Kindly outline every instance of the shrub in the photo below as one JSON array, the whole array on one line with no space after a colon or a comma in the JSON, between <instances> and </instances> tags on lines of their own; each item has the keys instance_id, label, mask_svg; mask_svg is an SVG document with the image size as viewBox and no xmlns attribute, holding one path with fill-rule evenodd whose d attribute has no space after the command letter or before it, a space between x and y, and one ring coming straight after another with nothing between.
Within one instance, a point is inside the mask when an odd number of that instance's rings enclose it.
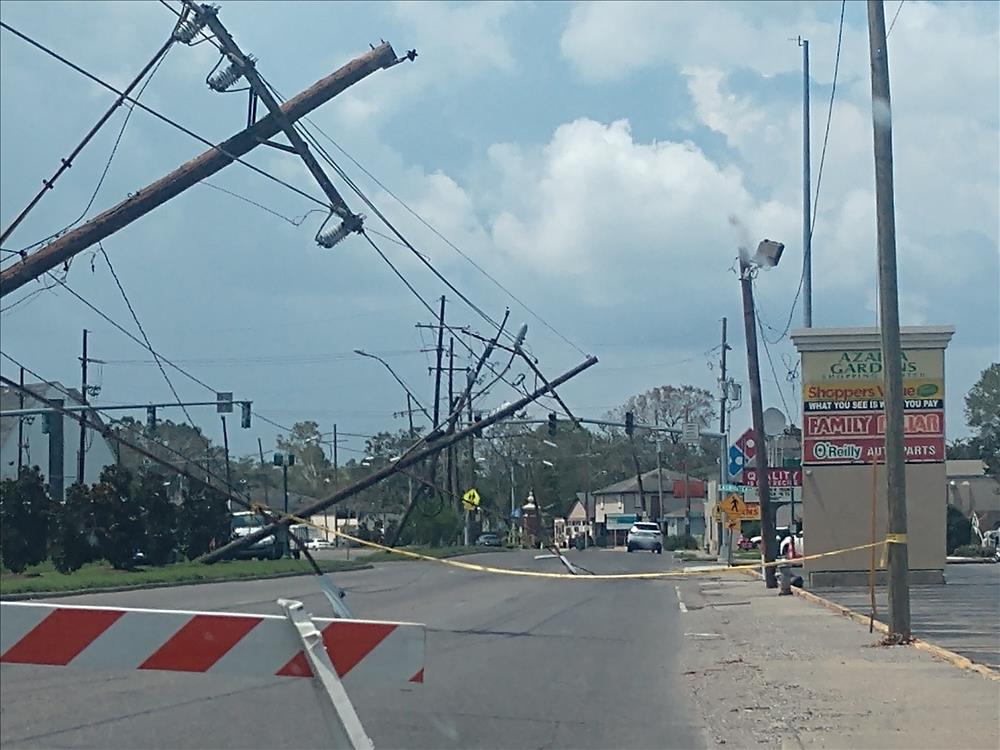
<instances>
[{"instance_id":1,"label":"shrub","mask_svg":"<svg viewBox=\"0 0 1000 750\"><path fill-rule=\"evenodd\" d=\"M54 566L60 573L69 574L96 558L96 543L95 522L90 490L86 485L74 483L67 490L64 503L54 504L52 508L49 543L49 553Z\"/></svg>"},{"instance_id":2,"label":"shrub","mask_svg":"<svg viewBox=\"0 0 1000 750\"><path fill-rule=\"evenodd\" d=\"M679 535L672 535L665 538L663 542L663 549L670 551L684 549L697 550L699 547L698 540L691 536Z\"/></svg>"},{"instance_id":3,"label":"shrub","mask_svg":"<svg viewBox=\"0 0 1000 750\"><path fill-rule=\"evenodd\" d=\"M0 556L4 565L14 573L21 573L28 567L43 561L46 557L49 515L49 500L40 470L37 466L30 469L22 469L16 480L4 480L0 485Z\"/></svg>"},{"instance_id":4,"label":"shrub","mask_svg":"<svg viewBox=\"0 0 1000 750\"><path fill-rule=\"evenodd\" d=\"M192 560L205 554L215 547L226 543L229 539L231 531L230 516L224 495L217 491L202 485L187 492L181 505L180 534L181 547L187 559Z\"/></svg>"},{"instance_id":5,"label":"shrub","mask_svg":"<svg viewBox=\"0 0 1000 750\"><path fill-rule=\"evenodd\" d=\"M132 476L128 470L117 465L105 466L100 475L100 481L90 490L95 523L95 533L100 554L116 569L128 569L132 567L135 553L144 545L144 533L142 509L138 501L133 497Z\"/></svg>"},{"instance_id":6,"label":"shrub","mask_svg":"<svg viewBox=\"0 0 1000 750\"><path fill-rule=\"evenodd\" d=\"M969 545L971 541L971 522L960 509L953 505L949 504L947 508L946 533L946 548L950 552L962 546Z\"/></svg>"},{"instance_id":7,"label":"shrub","mask_svg":"<svg viewBox=\"0 0 1000 750\"><path fill-rule=\"evenodd\" d=\"M177 543L177 509L169 497L163 475L152 471L142 473L136 490L137 498L142 509L142 516L145 533L145 542L143 550L146 562L155 566L161 566L171 562Z\"/></svg>"}]
</instances>

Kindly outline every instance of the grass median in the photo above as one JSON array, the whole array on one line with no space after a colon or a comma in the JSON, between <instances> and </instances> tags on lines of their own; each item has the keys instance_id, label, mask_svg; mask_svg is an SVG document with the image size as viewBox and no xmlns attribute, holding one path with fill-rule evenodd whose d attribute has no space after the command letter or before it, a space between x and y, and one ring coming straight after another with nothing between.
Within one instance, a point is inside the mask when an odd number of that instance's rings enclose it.
<instances>
[{"instance_id":1,"label":"grass median","mask_svg":"<svg viewBox=\"0 0 1000 750\"><path fill-rule=\"evenodd\" d=\"M90 563L70 574L60 574L48 561L28 569L23 574L14 574L5 569L0 570L0 595L70 592L125 587L135 587L243 580L274 577L295 574L308 575L313 571L305 560L281 559L277 560L228 560L209 565L197 562L184 562L158 567L141 567L131 571L116 570L103 562ZM316 560L323 572L354 570L369 567L371 561Z\"/></svg>"}]
</instances>

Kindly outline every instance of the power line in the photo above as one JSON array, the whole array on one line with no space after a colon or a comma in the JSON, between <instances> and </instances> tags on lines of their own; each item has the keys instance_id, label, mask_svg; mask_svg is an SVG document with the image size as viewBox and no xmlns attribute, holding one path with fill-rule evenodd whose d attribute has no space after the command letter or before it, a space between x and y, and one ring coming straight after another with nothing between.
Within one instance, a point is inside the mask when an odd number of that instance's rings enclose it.
<instances>
[{"instance_id":1,"label":"power line","mask_svg":"<svg viewBox=\"0 0 1000 750\"><path fill-rule=\"evenodd\" d=\"M134 342L189 379L212 393L218 393L219 391L176 364L155 350L145 342L141 340L104 312L94 305L68 285L65 281L61 280L49 273L48 275L86 306ZM253 415L265 422L286 431L290 431L291 428L273 421L255 411L251 411Z\"/></svg>"},{"instance_id":2,"label":"power line","mask_svg":"<svg viewBox=\"0 0 1000 750\"><path fill-rule=\"evenodd\" d=\"M889 28L886 34L886 40L891 34L893 29L896 23L898 17L905 1L906 0L900 0L900 2L891 21Z\"/></svg>"},{"instance_id":3,"label":"power line","mask_svg":"<svg viewBox=\"0 0 1000 750\"><path fill-rule=\"evenodd\" d=\"M327 203L315 197L239 157L229 153L219 146L163 114L131 97L124 96L124 99L176 129L205 145L218 151L227 157L276 183L325 208L329 208ZM122 92L96 75L67 59L53 50L0 20L0 27L9 31L33 46L84 76L116 94L123 96Z\"/></svg>"},{"instance_id":4,"label":"power line","mask_svg":"<svg viewBox=\"0 0 1000 750\"><path fill-rule=\"evenodd\" d=\"M581 348L552 326L538 313L530 307L431 224L420 214L390 189L348 152L335 140L324 131L309 117L302 118L325 138L381 189L397 202L428 229L469 263L556 336L581 354L586 354Z\"/></svg>"},{"instance_id":5,"label":"power line","mask_svg":"<svg viewBox=\"0 0 1000 750\"><path fill-rule=\"evenodd\" d=\"M786 415L791 416L781 385L778 379L776 371L771 354L768 342L765 337L763 341L766 355L777 391ZM762 328L763 325L758 314L757 317L758 328Z\"/></svg>"},{"instance_id":6,"label":"power line","mask_svg":"<svg viewBox=\"0 0 1000 750\"><path fill-rule=\"evenodd\" d=\"M811 242L815 228L818 214L819 198L830 132L840 64L846 5L846 0L842 0L839 23L834 70L823 143L819 165L813 203L813 211L809 228L809 236ZM771 344L777 344L786 337L790 329L797 305L801 295L805 277L805 264L799 282L798 287L789 312L788 319L783 330L776 339L770 341ZM778 330L760 320L764 326L773 331ZM767 341L766 337L762 330L762 337Z\"/></svg>"},{"instance_id":7,"label":"power line","mask_svg":"<svg viewBox=\"0 0 1000 750\"><path fill-rule=\"evenodd\" d=\"M156 354L128 296L101 242L97 242L99 249L106 262L124 301L145 343L146 348L153 352L154 358L159 369L171 392L181 408L188 421L194 426L194 421L185 406L181 403L181 399L165 370L158 354Z\"/></svg>"},{"instance_id":8,"label":"power line","mask_svg":"<svg viewBox=\"0 0 1000 750\"><path fill-rule=\"evenodd\" d=\"M78 217L61 229L50 235L26 246L17 251L19 255L30 249L61 235L84 219L93 205L100 190L104 183L135 108L133 103L128 109L97 183L86 205ZM135 100L139 99L155 76L170 50L167 46L160 54L148 76L136 93Z\"/></svg>"}]
</instances>

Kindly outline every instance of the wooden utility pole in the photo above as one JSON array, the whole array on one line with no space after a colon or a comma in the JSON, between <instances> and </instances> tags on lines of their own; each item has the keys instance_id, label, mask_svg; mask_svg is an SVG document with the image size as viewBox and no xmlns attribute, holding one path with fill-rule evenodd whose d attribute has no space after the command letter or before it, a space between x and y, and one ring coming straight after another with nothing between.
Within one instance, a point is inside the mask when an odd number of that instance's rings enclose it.
<instances>
[{"instance_id":1,"label":"wooden utility pole","mask_svg":"<svg viewBox=\"0 0 1000 750\"><path fill-rule=\"evenodd\" d=\"M19 416L18 421L18 445L17 472L18 478L23 467L24 451L24 438L23 434L24 418ZM24 410L24 367L19 367L19 384L20 388L18 393L19 399L19 409Z\"/></svg>"},{"instance_id":2,"label":"wooden utility pole","mask_svg":"<svg viewBox=\"0 0 1000 750\"><path fill-rule=\"evenodd\" d=\"M265 462L261 438L258 436L259 461L260 460L262 475L264 479L263 487L264 493L265 505L269 507L269 484L270 480L267 467L268 466Z\"/></svg>"},{"instance_id":3,"label":"wooden utility pole","mask_svg":"<svg viewBox=\"0 0 1000 750\"><path fill-rule=\"evenodd\" d=\"M776 556L775 524L771 508L768 475L768 463L763 422L763 412L756 329L756 316L754 304L752 284L752 267L740 258L740 273L751 399L753 428L757 447L755 459L758 478L758 493L761 512L761 545L763 549L765 563L773 563ZM766 588L777 588L777 578L774 566L769 566L764 569Z\"/></svg>"},{"instance_id":4,"label":"wooden utility pole","mask_svg":"<svg viewBox=\"0 0 1000 750\"><path fill-rule=\"evenodd\" d=\"M48 463L49 495L52 501L61 503L64 498L64 417L63 412L44 415L43 419L49 420L48 445ZM64 403L64 399L52 399L48 402L56 409L61 409Z\"/></svg>"},{"instance_id":5,"label":"wooden utility pole","mask_svg":"<svg viewBox=\"0 0 1000 750\"><path fill-rule=\"evenodd\" d=\"M126 226L201 181L216 173L281 131L282 125L274 115L269 115L183 165L90 221L52 241L39 250L0 272L0 296L5 296ZM389 43L383 43L357 58L282 105L280 110L289 123L296 121L375 71L392 66L399 60Z\"/></svg>"},{"instance_id":6,"label":"wooden utility pole","mask_svg":"<svg viewBox=\"0 0 1000 750\"><path fill-rule=\"evenodd\" d=\"M306 517L318 514L330 507L444 450L477 431L482 430L516 413L570 379L597 363L597 357L589 356L586 360L544 385L478 421L473 425L425 444L422 448L415 448L404 453L399 460L377 470L345 487L338 489L329 496L299 509L299 516ZM266 526L217 549L202 558L203 563L214 562L223 558L235 550L254 543L275 532L277 528L290 526L291 520L286 518ZM0 375L0 382L7 382L6 378Z\"/></svg>"},{"instance_id":7,"label":"wooden utility pole","mask_svg":"<svg viewBox=\"0 0 1000 750\"><path fill-rule=\"evenodd\" d=\"M450 446L446 453L447 465L447 480L446 487L449 497L457 504L456 511L460 514L462 510L460 501L454 501L458 485L458 472L456 464L456 454L454 446ZM454 359L454 340L452 336L449 343L448 366L448 393L449 415L453 412L455 404L453 389ZM454 422L450 419L450 424Z\"/></svg>"},{"instance_id":8,"label":"wooden utility pole","mask_svg":"<svg viewBox=\"0 0 1000 750\"><path fill-rule=\"evenodd\" d=\"M905 473L904 416L902 377L902 353L899 321L895 235L891 108L884 11L882 0L868 0L867 10L870 48L877 227L879 304L885 398L885 428L889 544L888 548L889 640L907 643L911 638Z\"/></svg>"},{"instance_id":9,"label":"wooden utility pole","mask_svg":"<svg viewBox=\"0 0 1000 750\"><path fill-rule=\"evenodd\" d=\"M87 329L83 329L81 365L81 403L87 405L87 387L88 383L87 379L88 357L88 333ZM85 474L86 442L87 429L85 422L81 422L79 428L79 445L77 465L77 482L83 485Z\"/></svg>"},{"instance_id":10,"label":"wooden utility pole","mask_svg":"<svg viewBox=\"0 0 1000 750\"><path fill-rule=\"evenodd\" d=\"M727 318L723 316L722 321L721 360L720 358L720 434L725 435L727 418L726 411L728 399L728 393L729 385L727 379L727 353L729 349L727 342Z\"/></svg>"},{"instance_id":11,"label":"wooden utility pole","mask_svg":"<svg viewBox=\"0 0 1000 750\"><path fill-rule=\"evenodd\" d=\"M434 423L430 428L431 431L435 430L440 424L440 398L442 367L443 349L443 339L446 297L442 295L440 299L440 310L438 320L438 330L436 354L435 384L433 413L434 419Z\"/></svg>"}]
</instances>

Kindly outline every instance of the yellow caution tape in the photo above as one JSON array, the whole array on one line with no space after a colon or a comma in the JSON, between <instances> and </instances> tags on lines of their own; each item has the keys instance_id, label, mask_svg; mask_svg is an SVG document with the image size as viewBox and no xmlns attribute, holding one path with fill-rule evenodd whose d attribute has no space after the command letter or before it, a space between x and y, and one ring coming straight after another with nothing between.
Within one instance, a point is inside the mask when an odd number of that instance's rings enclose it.
<instances>
[{"instance_id":1,"label":"yellow caution tape","mask_svg":"<svg viewBox=\"0 0 1000 750\"><path fill-rule=\"evenodd\" d=\"M724 568L710 568L653 572L575 575L568 573L560 573L509 569L450 559L439 558L358 538L336 529L289 514L286 517L298 523L307 525L365 547L419 560L428 561L466 570L512 576L568 580L643 580L695 575L711 575L733 572L741 572L817 559L885 545L887 540L857 545L852 547L785 560L779 560L768 563L754 563L735 565Z\"/></svg>"}]
</instances>

